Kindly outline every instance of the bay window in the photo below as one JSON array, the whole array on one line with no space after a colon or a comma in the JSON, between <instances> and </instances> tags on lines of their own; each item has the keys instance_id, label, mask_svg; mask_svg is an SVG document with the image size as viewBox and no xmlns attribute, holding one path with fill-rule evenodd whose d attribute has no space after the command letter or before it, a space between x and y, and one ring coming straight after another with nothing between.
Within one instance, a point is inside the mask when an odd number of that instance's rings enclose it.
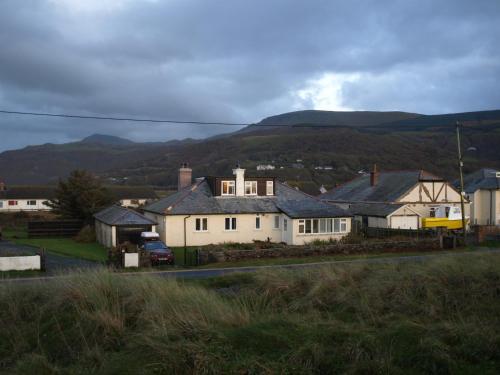
<instances>
[{"instance_id":1,"label":"bay window","mask_svg":"<svg viewBox=\"0 0 500 375\"><path fill-rule=\"evenodd\" d=\"M298 223L298 234L313 234L336 233L347 233L347 219L343 218L336 218L332 219L328 218L324 218L320 219L300 219Z\"/></svg>"}]
</instances>

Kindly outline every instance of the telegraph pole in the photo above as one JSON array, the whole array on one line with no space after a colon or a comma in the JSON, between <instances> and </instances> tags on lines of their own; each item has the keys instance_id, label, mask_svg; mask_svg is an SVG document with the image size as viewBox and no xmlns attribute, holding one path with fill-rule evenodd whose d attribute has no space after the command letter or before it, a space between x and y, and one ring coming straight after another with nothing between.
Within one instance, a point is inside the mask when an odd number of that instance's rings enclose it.
<instances>
[{"instance_id":1,"label":"telegraph pole","mask_svg":"<svg viewBox=\"0 0 500 375\"><path fill-rule=\"evenodd\" d=\"M457 120L456 125L457 148L458 152L458 162L460 178L460 198L461 206L462 226L462 230L464 246L466 245L466 225L464 205L464 197L465 191L464 193L463 168L463 163L461 150L461 146L460 129L461 125Z\"/></svg>"}]
</instances>

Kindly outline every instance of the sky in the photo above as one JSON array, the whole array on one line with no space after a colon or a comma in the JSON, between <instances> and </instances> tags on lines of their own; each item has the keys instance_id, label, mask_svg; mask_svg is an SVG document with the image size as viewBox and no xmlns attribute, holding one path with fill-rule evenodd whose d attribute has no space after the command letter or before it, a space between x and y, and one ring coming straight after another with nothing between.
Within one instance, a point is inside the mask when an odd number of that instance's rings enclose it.
<instances>
[{"instance_id":1,"label":"sky","mask_svg":"<svg viewBox=\"0 0 500 375\"><path fill-rule=\"evenodd\" d=\"M474 111L500 108L500 0L345 0L163 0L1 0L0 9L0 109L5 110L198 121L253 123L271 115L303 109L339 110L397 110L427 114ZM47 118L0 114L0 151L49 142L58 143L74 141L94 133L117 135L137 141L162 141L171 139L200 138L237 129L219 126L170 125Z\"/></svg>"}]
</instances>

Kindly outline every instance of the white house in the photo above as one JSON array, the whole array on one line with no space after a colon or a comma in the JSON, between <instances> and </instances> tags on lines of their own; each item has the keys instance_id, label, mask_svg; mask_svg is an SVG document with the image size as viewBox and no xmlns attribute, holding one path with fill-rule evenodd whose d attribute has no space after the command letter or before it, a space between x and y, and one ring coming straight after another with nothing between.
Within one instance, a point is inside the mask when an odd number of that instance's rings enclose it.
<instances>
[{"instance_id":1,"label":"white house","mask_svg":"<svg viewBox=\"0 0 500 375\"><path fill-rule=\"evenodd\" d=\"M257 171L270 170L274 170L275 168L275 166L270 164L259 164L261 165L257 165L256 168Z\"/></svg>"},{"instance_id":2,"label":"white house","mask_svg":"<svg viewBox=\"0 0 500 375\"><path fill-rule=\"evenodd\" d=\"M443 179L428 172L420 170L400 171L390 171L378 172L375 165L374 170L369 174L360 176L321 195L320 199L326 202L333 203L351 211L355 219L370 227L410 229L416 229L421 228L422 218L427 217L433 217L437 209L442 206L460 206L460 194L452 185ZM468 214L468 201L466 201L465 213Z\"/></svg>"},{"instance_id":3,"label":"white house","mask_svg":"<svg viewBox=\"0 0 500 375\"><path fill-rule=\"evenodd\" d=\"M500 171L485 168L468 175L464 176L464 189L466 196L471 202L470 214L471 218L471 223L477 225L500 225ZM458 180L454 185L458 187Z\"/></svg>"},{"instance_id":4,"label":"white house","mask_svg":"<svg viewBox=\"0 0 500 375\"><path fill-rule=\"evenodd\" d=\"M334 205L330 205L277 181L272 177L253 177L245 176L245 169L236 167L232 176L206 177L170 196L144 207L145 216L158 223L157 230L163 240L170 246L198 246L229 242L248 243L254 241L284 242L288 244L302 244L318 239L322 240L341 239L351 231L351 217L346 211Z\"/></svg>"},{"instance_id":5,"label":"white house","mask_svg":"<svg viewBox=\"0 0 500 375\"><path fill-rule=\"evenodd\" d=\"M48 211L52 209L45 203L55 197L56 186L51 186L17 185L7 186L3 183L0 183L0 212L37 211ZM153 189L149 187L139 186L107 186L107 188L116 201L116 202L125 207L130 207L135 208L141 206L158 198Z\"/></svg>"}]
</instances>

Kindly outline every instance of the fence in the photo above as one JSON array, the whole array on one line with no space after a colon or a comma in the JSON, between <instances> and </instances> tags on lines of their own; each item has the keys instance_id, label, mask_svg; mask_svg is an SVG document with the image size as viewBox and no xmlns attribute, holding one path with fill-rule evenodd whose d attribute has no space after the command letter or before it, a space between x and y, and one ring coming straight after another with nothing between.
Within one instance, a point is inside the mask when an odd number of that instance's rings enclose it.
<instances>
[{"instance_id":1,"label":"fence","mask_svg":"<svg viewBox=\"0 0 500 375\"><path fill-rule=\"evenodd\" d=\"M402 229L382 228L366 227L362 229L362 233L368 238L380 238L399 237L403 237L411 239L428 238L436 238L440 235L438 232L432 229L420 229L416 230L412 229Z\"/></svg>"},{"instance_id":2,"label":"fence","mask_svg":"<svg viewBox=\"0 0 500 375\"><path fill-rule=\"evenodd\" d=\"M42 237L72 237L78 234L83 226L83 222L76 220L59 220L55 221L32 221L28 222L28 227L27 229L29 238Z\"/></svg>"}]
</instances>

